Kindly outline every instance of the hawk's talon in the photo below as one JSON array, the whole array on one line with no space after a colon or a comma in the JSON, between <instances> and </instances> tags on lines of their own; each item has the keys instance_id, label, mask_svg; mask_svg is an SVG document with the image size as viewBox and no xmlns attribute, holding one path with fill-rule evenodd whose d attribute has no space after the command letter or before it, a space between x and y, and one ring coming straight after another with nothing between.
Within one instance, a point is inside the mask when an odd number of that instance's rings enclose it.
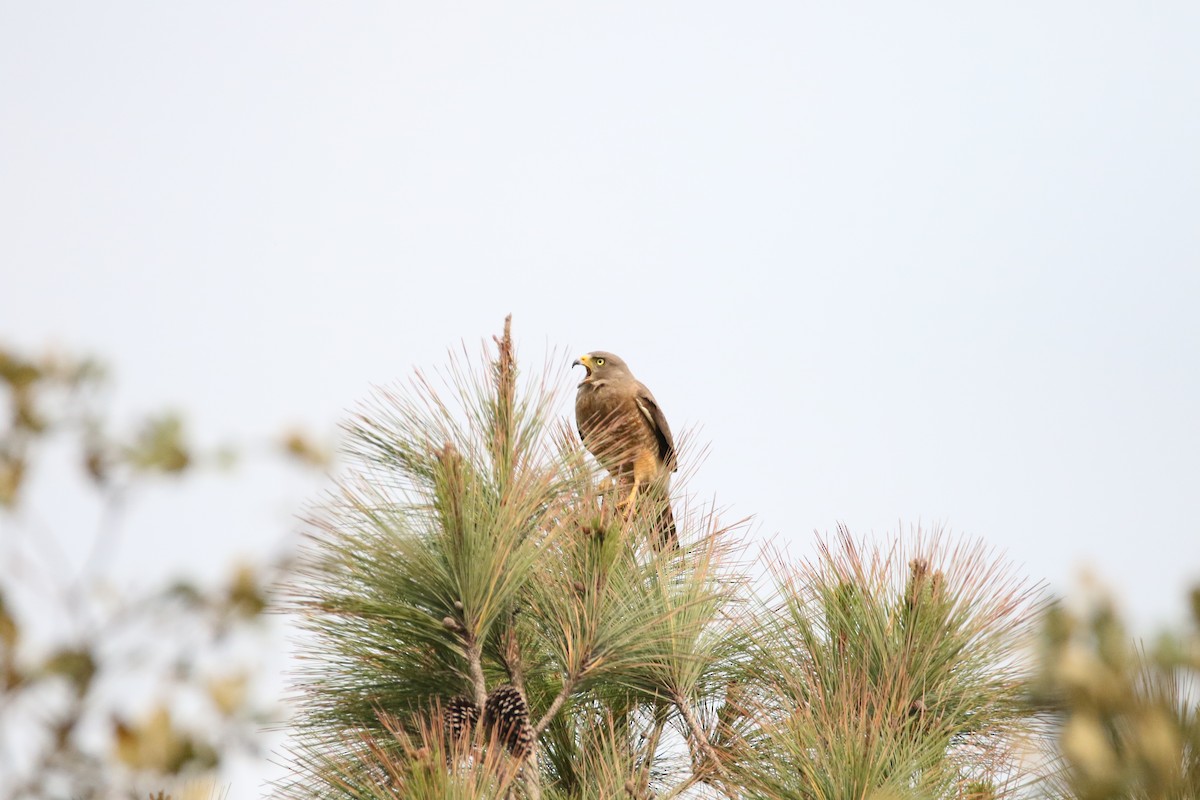
<instances>
[{"instance_id":1,"label":"hawk's talon","mask_svg":"<svg viewBox=\"0 0 1200 800\"><path fill-rule=\"evenodd\" d=\"M632 513L635 506L639 488L636 479L632 488L628 495L617 503L618 509Z\"/></svg>"}]
</instances>

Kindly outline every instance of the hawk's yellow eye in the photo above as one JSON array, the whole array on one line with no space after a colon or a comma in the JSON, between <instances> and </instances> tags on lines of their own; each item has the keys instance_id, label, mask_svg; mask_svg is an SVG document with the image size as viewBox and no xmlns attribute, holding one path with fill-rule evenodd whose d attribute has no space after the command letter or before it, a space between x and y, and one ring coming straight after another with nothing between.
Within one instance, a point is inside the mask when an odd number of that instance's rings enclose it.
<instances>
[{"instance_id":1,"label":"hawk's yellow eye","mask_svg":"<svg viewBox=\"0 0 1200 800\"><path fill-rule=\"evenodd\" d=\"M605 362L605 358L596 358L595 362L597 366L603 366Z\"/></svg>"}]
</instances>

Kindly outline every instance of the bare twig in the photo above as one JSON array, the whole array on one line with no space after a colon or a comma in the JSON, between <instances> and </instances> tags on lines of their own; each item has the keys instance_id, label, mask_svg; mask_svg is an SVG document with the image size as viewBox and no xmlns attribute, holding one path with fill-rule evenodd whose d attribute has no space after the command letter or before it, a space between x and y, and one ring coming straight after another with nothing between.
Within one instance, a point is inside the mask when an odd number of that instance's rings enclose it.
<instances>
[{"instance_id":1,"label":"bare twig","mask_svg":"<svg viewBox=\"0 0 1200 800\"><path fill-rule=\"evenodd\" d=\"M130 486L107 486L103 491L103 500L102 515L93 541L75 582L76 589L82 587L90 580L94 579L102 569L106 560L114 555L121 532L120 523Z\"/></svg>"}]
</instances>

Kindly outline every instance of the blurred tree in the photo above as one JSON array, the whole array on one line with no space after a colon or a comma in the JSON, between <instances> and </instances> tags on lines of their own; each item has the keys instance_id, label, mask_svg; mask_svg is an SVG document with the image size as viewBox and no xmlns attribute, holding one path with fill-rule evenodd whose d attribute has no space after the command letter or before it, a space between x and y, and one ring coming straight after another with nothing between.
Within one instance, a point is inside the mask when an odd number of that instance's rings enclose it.
<instances>
[{"instance_id":1,"label":"blurred tree","mask_svg":"<svg viewBox=\"0 0 1200 800\"><path fill-rule=\"evenodd\" d=\"M127 437L112 436L101 408L106 379L97 361L53 356L34 358L0 347L0 382L6 407L0 431L0 524L3 558L0 562L0 799L144 797L154 787L213 784L220 765L235 752L257 752L261 726L273 713L253 691L255 654L271 642L261 618L267 605L266 587L276 581L287 563L240 565L223 585L205 586L177 579L132 592L118 590L101 568L116 542L128 496L134 489L154 491L156 476L186 477L200 470L227 465L233 455L227 448L205 453L191 446L182 417L171 412L149 416ZM49 451L73 453L81 470L78 496L61 496L56 502L83 505L88 493L101 500L98 532L77 573L58 538L39 522L29 496L30 480ZM279 450L321 467L320 449L295 431L280 440ZM54 488L72 491L65 475Z\"/></svg>"},{"instance_id":2,"label":"blurred tree","mask_svg":"<svg viewBox=\"0 0 1200 800\"><path fill-rule=\"evenodd\" d=\"M1191 592L1191 622L1184 630L1163 633L1149 648L1130 638L1109 596L1101 593L1092 598L1088 608L1073 612L1064 604L1055 604L1045 617L1041 646L1041 668L1032 695L1046 711L1050 734L1050 767L1043 785L1045 797L1085 800L1193 800L1200 797L1200 589Z\"/></svg>"}]
</instances>

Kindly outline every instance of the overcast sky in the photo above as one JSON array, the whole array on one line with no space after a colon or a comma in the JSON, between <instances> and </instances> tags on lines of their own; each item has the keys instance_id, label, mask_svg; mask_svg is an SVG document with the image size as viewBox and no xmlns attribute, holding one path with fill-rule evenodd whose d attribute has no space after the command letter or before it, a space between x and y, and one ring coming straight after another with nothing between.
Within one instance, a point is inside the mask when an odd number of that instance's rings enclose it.
<instances>
[{"instance_id":1,"label":"overcast sky","mask_svg":"<svg viewBox=\"0 0 1200 800\"><path fill-rule=\"evenodd\" d=\"M937 522L995 545L1032 577L1065 591L1088 564L1147 622L1179 613L1186 583L1200 574L1200 3L1187 2L825 3L425 3L233 2L57 3L0 1L0 339L95 352L113 362L125 415L170 404L188 411L202 438L266 436L288 422L327 431L375 385L445 361L446 348L490 336L510 311L527 368L539 369L546 352L616 351L655 392L672 425L711 445L687 490L757 518L755 533L810 555L813 530L887 533ZM199 504L166 535L145 516L144 545L122 553L119 566L135 572L143 559L199 568L275 543L290 511L281 484L244 480L221 504Z\"/></svg>"}]
</instances>

